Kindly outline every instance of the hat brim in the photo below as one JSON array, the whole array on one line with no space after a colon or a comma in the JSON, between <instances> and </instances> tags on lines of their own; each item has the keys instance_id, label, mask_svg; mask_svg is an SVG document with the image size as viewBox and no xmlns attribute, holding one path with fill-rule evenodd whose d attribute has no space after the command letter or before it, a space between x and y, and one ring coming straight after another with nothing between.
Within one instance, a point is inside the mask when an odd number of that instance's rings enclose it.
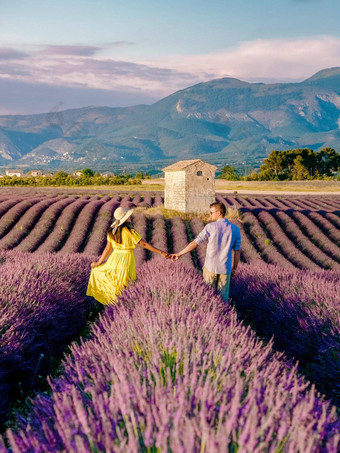
<instances>
[{"instance_id":1,"label":"hat brim","mask_svg":"<svg viewBox=\"0 0 340 453\"><path fill-rule=\"evenodd\" d=\"M120 226L125 223L127 219L131 216L134 210L135 209L129 209L125 215L121 218L119 222L119 226Z\"/></svg>"}]
</instances>

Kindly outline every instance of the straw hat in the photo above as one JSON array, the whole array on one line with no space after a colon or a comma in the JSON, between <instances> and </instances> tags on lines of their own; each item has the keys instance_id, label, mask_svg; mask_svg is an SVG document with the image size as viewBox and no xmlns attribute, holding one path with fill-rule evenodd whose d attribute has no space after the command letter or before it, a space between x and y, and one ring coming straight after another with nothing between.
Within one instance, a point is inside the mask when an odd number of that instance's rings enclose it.
<instances>
[{"instance_id":1,"label":"straw hat","mask_svg":"<svg viewBox=\"0 0 340 453\"><path fill-rule=\"evenodd\" d=\"M115 221L111 224L111 228L116 228L121 225L132 215L133 211L133 209L127 209L121 206L114 211L114 215Z\"/></svg>"}]
</instances>

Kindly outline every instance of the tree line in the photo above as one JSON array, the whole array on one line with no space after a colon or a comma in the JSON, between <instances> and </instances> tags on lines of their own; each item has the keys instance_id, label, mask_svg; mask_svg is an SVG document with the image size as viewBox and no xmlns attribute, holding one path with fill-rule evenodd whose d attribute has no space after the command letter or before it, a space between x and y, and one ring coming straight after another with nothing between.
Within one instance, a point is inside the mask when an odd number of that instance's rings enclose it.
<instances>
[{"instance_id":1,"label":"tree line","mask_svg":"<svg viewBox=\"0 0 340 453\"><path fill-rule=\"evenodd\" d=\"M141 184L141 179L148 179L149 177L148 173L138 172L134 176L131 174L125 174L105 176L101 175L97 172L93 171L92 169L86 168L81 171L79 175L68 174L66 171L57 171L54 175L46 176L30 176L30 175L18 177L19 176L4 176L0 178L0 186L76 186L99 185L134 185Z\"/></svg>"},{"instance_id":2,"label":"tree line","mask_svg":"<svg viewBox=\"0 0 340 453\"><path fill-rule=\"evenodd\" d=\"M223 167L222 173L218 178L230 180L251 180L266 181L275 180L279 181L288 180L340 179L340 154L336 152L333 148L327 147L321 150L316 152L309 148L295 149L280 151L273 150L263 162L258 171L253 171L249 176L240 177L234 167L227 165Z\"/></svg>"}]
</instances>

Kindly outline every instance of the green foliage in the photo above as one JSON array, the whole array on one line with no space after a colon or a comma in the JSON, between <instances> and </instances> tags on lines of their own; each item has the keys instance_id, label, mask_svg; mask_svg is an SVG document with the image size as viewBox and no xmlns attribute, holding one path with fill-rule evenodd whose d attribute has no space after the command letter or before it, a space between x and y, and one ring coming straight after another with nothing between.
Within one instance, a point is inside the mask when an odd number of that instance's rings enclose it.
<instances>
[{"instance_id":1,"label":"green foliage","mask_svg":"<svg viewBox=\"0 0 340 453\"><path fill-rule=\"evenodd\" d=\"M95 174L95 172L91 169L87 168L82 170L82 175L89 177L93 177Z\"/></svg>"},{"instance_id":2,"label":"green foliage","mask_svg":"<svg viewBox=\"0 0 340 453\"><path fill-rule=\"evenodd\" d=\"M299 149L301 148L282 151L272 151L260 167L260 171L257 175L257 179L262 181L269 180L295 180L318 179L323 179L329 177L334 177L340 166L340 154L328 147L316 152L308 148Z\"/></svg>"},{"instance_id":3,"label":"green foliage","mask_svg":"<svg viewBox=\"0 0 340 453\"><path fill-rule=\"evenodd\" d=\"M239 177L235 169L235 167L227 165L226 165L222 168L222 172L220 176L219 175L219 179L234 180L239 180Z\"/></svg>"},{"instance_id":4,"label":"green foliage","mask_svg":"<svg viewBox=\"0 0 340 453\"><path fill-rule=\"evenodd\" d=\"M83 169L80 176L71 175L63 171L58 171L56 174L47 176L35 176L37 177L27 176L19 177L15 176L11 177L7 176L0 178L0 186L32 186L36 187L49 186L77 186L100 185L115 185L140 184L142 180L133 178L131 174L117 175L104 177L90 169Z\"/></svg>"}]
</instances>

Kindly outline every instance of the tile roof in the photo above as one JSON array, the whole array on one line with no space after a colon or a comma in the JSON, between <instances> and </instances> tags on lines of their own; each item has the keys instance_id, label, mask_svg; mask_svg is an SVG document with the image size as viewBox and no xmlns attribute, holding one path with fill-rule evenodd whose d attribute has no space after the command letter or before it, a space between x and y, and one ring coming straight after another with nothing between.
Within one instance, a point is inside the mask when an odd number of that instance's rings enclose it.
<instances>
[{"instance_id":1,"label":"tile roof","mask_svg":"<svg viewBox=\"0 0 340 453\"><path fill-rule=\"evenodd\" d=\"M164 171L179 171L183 170L192 165L198 163L202 163L211 167L214 167L216 170L216 167L203 161L200 159L195 159L193 160L185 160L179 161L169 166L162 169Z\"/></svg>"}]
</instances>

